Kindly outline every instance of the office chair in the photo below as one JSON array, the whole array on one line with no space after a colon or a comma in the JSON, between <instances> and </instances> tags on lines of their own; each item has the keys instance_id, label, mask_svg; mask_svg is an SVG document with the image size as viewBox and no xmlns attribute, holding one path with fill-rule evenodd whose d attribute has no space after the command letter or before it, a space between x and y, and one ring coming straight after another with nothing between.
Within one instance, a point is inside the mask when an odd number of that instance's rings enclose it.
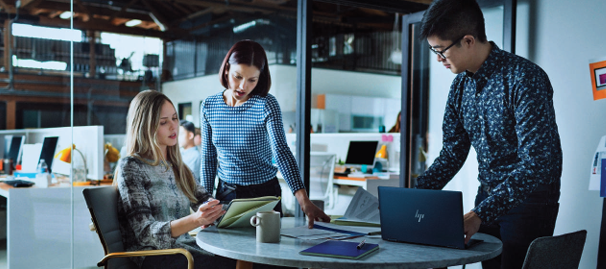
<instances>
[{"instance_id":1,"label":"office chair","mask_svg":"<svg viewBox=\"0 0 606 269\"><path fill-rule=\"evenodd\" d=\"M334 169L336 158L336 154L324 152L310 152L310 185L309 196L310 200L322 200L325 204L325 208L334 208L336 197L334 186L333 188Z\"/></svg>"},{"instance_id":2,"label":"office chair","mask_svg":"<svg viewBox=\"0 0 606 269\"><path fill-rule=\"evenodd\" d=\"M587 231L585 230L580 230L578 231L557 236L550 236L540 237L536 239L530 244L522 269L560 269L558 268L565 269L578 268L586 239Z\"/></svg>"},{"instance_id":3,"label":"office chair","mask_svg":"<svg viewBox=\"0 0 606 269\"><path fill-rule=\"evenodd\" d=\"M104 266L107 269L114 269L118 268L123 269L139 268L127 257L145 256L168 255L180 254L185 256L188 261L188 269L193 269L193 258L190 252L181 248L162 250L156 250L134 251L126 252L123 245L121 232L119 227L117 207L118 205L118 192L115 186L110 186L106 187L87 188L82 191L88 208L90 212L94 227L104 248L105 256L96 266L100 267Z\"/></svg>"}]
</instances>

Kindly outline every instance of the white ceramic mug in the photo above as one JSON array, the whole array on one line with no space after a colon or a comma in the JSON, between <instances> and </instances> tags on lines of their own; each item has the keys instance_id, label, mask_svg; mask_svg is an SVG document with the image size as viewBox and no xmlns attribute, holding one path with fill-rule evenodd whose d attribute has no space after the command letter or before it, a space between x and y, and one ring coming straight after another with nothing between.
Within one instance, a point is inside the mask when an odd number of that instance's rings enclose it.
<instances>
[{"instance_id":1,"label":"white ceramic mug","mask_svg":"<svg viewBox=\"0 0 606 269\"><path fill-rule=\"evenodd\" d=\"M276 211L263 211L261 212L257 212L256 215L252 216L250 220L250 224L256 228L256 241L263 243L276 243L280 242L280 230L281 226L280 217L280 213Z\"/></svg>"}]
</instances>

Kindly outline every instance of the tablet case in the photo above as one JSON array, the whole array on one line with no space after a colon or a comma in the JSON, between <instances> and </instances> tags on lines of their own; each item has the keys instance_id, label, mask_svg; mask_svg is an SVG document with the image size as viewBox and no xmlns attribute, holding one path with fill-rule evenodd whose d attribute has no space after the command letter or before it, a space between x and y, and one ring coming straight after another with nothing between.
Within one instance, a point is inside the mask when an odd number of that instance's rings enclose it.
<instances>
[{"instance_id":1,"label":"tablet case","mask_svg":"<svg viewBox=\"0 0 606 269\"><path fill-rule=\"evenodd\" d=\"M334 240L329 240L304 250L299 253L305 255L321 256L330 257L352 259L359 259L369 254L374 252L379 249L379 245L377 244L366 243L359 249L356 247L361 243L357 242L353 242Z\"/></svg>"}]
</instances>

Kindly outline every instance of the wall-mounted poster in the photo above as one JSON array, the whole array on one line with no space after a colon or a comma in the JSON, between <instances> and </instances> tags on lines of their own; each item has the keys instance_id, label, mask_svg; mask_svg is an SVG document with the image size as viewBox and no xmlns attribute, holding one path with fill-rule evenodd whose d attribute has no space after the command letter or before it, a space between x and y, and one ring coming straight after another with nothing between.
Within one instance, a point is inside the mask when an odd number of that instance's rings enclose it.
<instances>
[{"instance_id":1,"label":"wall-mounted poster","mask_svg":"<svg viewBox=\"0 0 606 269\"><path fill-rule=\"evenodd\" d=\"M606 61L601 61L599 62L590 63L589 68L590 66L590 72L593 91L593 96L594 100L602 99L606 98Z\"/></svg>"}]
</instances>

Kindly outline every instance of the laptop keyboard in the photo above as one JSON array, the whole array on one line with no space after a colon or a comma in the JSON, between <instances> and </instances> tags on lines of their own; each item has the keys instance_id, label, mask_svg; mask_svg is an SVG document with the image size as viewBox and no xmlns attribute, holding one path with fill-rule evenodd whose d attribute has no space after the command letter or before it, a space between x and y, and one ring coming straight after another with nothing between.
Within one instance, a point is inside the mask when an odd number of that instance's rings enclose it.
<instances>
[{"instance_id":1,"label":"laptop keyboard","mask_svg":"<svg viewBox=\"0 0 606 269\"><path fill-rule=\"evenodd\" d=\"M34 185L35 183L31 181L24 180L18 179L14 179L16 180L6 180L1 182L3 182L14 187L29 187Z\"/></svg>"}]
</instances>

